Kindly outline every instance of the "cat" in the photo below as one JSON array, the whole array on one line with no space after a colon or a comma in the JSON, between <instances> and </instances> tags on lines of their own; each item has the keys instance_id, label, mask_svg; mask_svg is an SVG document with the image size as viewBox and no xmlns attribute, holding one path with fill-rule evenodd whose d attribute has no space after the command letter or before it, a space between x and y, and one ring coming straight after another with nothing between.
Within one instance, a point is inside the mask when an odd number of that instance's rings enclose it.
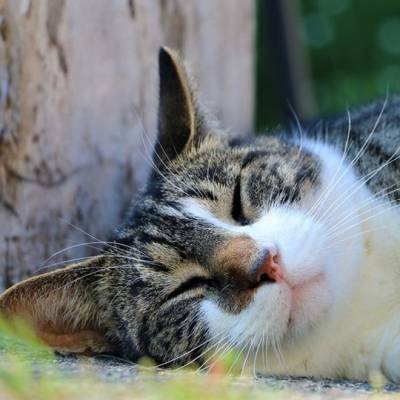
<instances>
[{"instance_id":1,"label":"cat","mask_svg":"<svg viewBox=\"0 0 400 400\"><path fill-rule=\"evenodd\" d=\"M77 353L111 353L135 361L144 356L151 357L159 366L176 366L196 362L199 366L210 364L214 358L234 349L244 368L250 366L260 373L366 380L377 371L393 382L400 382L400 232L399 199L400 167L397 155L400 144L400 98L393 96L329 119L320 119L292 132L276 131L273 135L241 138L227 135L199 103L194 84L183 62L175 51L165 47L159 51L159 113L158 135L153 154L153 169L146 185L138 195L112 240L107 243L102 254L75 265L28 279L8 289L0 298L0 309L7 318L19 317L30 323L43 341L58 351Z\"/></svg>"}]
</instances>

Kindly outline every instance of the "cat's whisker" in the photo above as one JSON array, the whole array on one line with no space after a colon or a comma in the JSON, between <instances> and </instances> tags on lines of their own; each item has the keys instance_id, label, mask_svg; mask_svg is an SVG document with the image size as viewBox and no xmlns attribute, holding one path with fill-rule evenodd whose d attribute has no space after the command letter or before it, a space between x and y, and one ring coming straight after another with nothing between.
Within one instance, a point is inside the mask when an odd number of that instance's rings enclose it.
<instances>
[{"instance_id":1,"label":"cat's whisker","mask_svg":"<svg viewBox=\"0 0 400 400\"><path fill-rule=\"evenodd\" d=\"M377 202L387 197L391 194L398 192L400 188L397 188L387 193L385 188L380 196L378 196L369 198L363 201L358 209L359 212L355 215L354 212L349 212L346 214L331 227L327 232L328 237L333 233L341 229L347 225L351 221L355 221L359 220L360 216L367 214L376 209L382 208L384 204ZM369 207L372 203L375 207ZM368 208L362 212L361 211L366 208Z\"/></svg>"},{"instance_id":2,"label":"cat's whisker","mask_svg":"<svg viewBox=\"0 0 400 400\"><path fill-rule=\"evenodd\" d=\"M134 257L132 255L128 256L121 253L120 247L126 247L126 253L127 255L129 250L134 251L140 253L145 256L148 256L138 249L123 243L118 243L114 241L104 241L99 239L71 223L64 221L74 228L88 236L95 240L94 241L76 244L65 248L55 253L48 258L47 262L66 251L79 247L85 246L93 248L97 250L103 250L96 247L91 246L94 244L99 244L110 247L112 249L117 253L115 254L103 251L102 255L106 255L117 258L123 258L131 260L139 263L151 265L153 264L149 261L145 260ZM76 261L73 259L71 260L66 260L59 263L61 264L73 261ZM39 269L48 268L48 266L44 266ZM139 268L139 266L135 264L135 268ZM87 258L91 258L94 256L89 256ZM83 257L80 259L84 260L85 258Z\"/></svg>"},{"instance_id":3,"label":"cat's whisker","mask_svg":"<svg viewBox=\"0 0 400 400\"><path fill-rule=\"evenodd\" d=\"M42 265L42 266L39 267L38 271L45 267L43 265L48 263L51 260L59 255L68 251L76 248L90 245L95 244L102 244L102 242L98 241L93 241L89 242L86 242L80 243L66 247L54 253L41 263Z\"/></svg>"},{"instance_id":4,"label":"cat's whisker","mask_svg":"<svg viewBox=\"0 0 400 400\"><path fill-rule=\"evenodd\" d=\"M358 220L361 216L371 212L372 211L384 206L379 200L381 200L396 192L400 191L400 188L397 188L389 192L386 192L379 196L374 197L370 197L360 204L360 207L358 207L357 214L354 214L354 212L350 212L345 215L332 226L327 232L328 237L332 233L336 231L341 229L341 227L346 225L349 221Z\"/></svg>"},{"instance_id":5,"label":"cat's whisker","mask_svg":"<svg viewBox=\"0 0 400 400\"><path fill-rule=\"evenodd\" d=\"M236 358L239 359L240 356L243 351L243 346L239 343L235 343L233 339L231 337L229 340L229 336L227 333L225 337L224 335L223 341L225 341L227 345L229 345L231 349L235 348L239 348L240 349L238 354ZM204 361L202 365L198 369L205 367L204 366L208 364L209 360L214 359L217 354L218 354L218 349L216 352L215 350L211 357ZM238 326L240 322L238 321L233 325L232 329L234 329ZM234 367L232 365L229 371ZM218 345L221 343L219 341Z\"/></svg>"},{"instance_id":6,"label":"cat's whisker","mask_svg":"<svg viewBox=\"0 0 400 400\"><path fill-rule=\"evenodd\" d=\"M227 372L227 374L230 374L234 369L238 363L241 359L242 355L244 352L247 346L247 344L239 343L235 343L231 338L230 341L232 348L236 350L236 355L234 360Z\"/></svg>"},{"instance_id":7,"label":"cat's whisker","mask_svg":"<svg viewBox=\"0 0 400 400\"><path fill-rule=\"evenodd\" d=\"M154 144L149 142L148 148L153 148L153 156L147 152L147 157L153 170L157 172L163 179L169 183L176 189L184 194L188 197L191 196L183 189L186 187L194 192L200 195L200 194L195 187L188 187L185 182L178 182L183 186L180 186L169 179L154 162L154 156L156 156L159 161L162 165L165 170L172 176L176 175L169 165L171 160L169 159L168 155L163 147L157 137ZM149 140L145 129L143 125L142 127L141 138L144 145L146 148L146 144L144 142L145 139ZM167 162L165 162L163 157L155 150L156 144L161 149Z\"/></svg>"},{"instance_id":8,"label":"cat's whisker","mask_svg":"<svg viewBox=\"0 0 400 400\"><path fill-rule=\"evenodd\" d=\"M343 255L347 254L348 251L345 249L340 249L340 250L335 246L330 243L325 246L321 247L319 250L320 253L324 251L329 251L333 252L334 250L334 254L337 256L339 255ZM346 240L349 240L353 238L361 237L364 235L360 232L356 233L358 234L351 234L345 237L343 237L343 240L340 240L340 243L346 243Z\"/></svg>"},{"instance_id":9,"label":"cat's whisker","mask_svg":"<svg viewBox=\"0 0 400 400\"><path fill-rule=\"evenodd\" d=\"M303 146L303 128L300 122L300 120L294 108L290 102L288 100L288 104L291 112L295 120L296 126L297 126L297 130L299 134L299 139L300 144L299 145L299 149L294 161L294 165L300 158L302 154Z\"/></svg>"},{"instance_id":10,"label":"cat's whisker","mask_svg":"<svg viewBox=\"0 0 400 400\"><path fill-rule=\"evenodd\" d=\"M337 176L341 170L343 164L347 156L348 149L352 124L351 123L351 115L349 110L347 110L348 122L348 126L345 144L343 153L340 161L336 169L336 170L331 179L328 183L326 188L322 192L316 201L311 208L307 213L306 216L313 215L314 210L317 209L320 205L323 206L326 200L329 195L339 182L334 182Z\"/></svg>"},{"instance_id":11,"label":"cat's whisker","mask_svg":"<svg viewBox=\"0 0 400 400\"><path fill-rule=\"evenodd\" d=\"M232 350L233 346L232 345L228 340L226 343L221 346L219 350L214 353L206 363L208 370L212 370L214 366L215 365L220 362L227 353ZM209 362L209 361L214 359L214 361L210 363Z\"/></svg>"},{"instance_id":12,"label":"cat's whisker","mask_svg":"<svg viewBox=\"0 0 400 400\"><path fill-rule=\"evenodd\" d=\"M260 335L258 342L257 349L256 347L255 355L253 357L253 374L255 378L256 376L256 364L258 355L262 341L263 337L261 336Z\"/></svg>"},{"instance_id":13,"label":"cat's whisker","mask_svg":"<svg viewBox=\"0 0 400 400\"><path fill-rule=\"evenodd\" d=\"M388 227L382 225L382 226L373 225L370 229L364 230L360 232L342 237L341 236L340 240L335 240L335 242L339 244L342 243L346 243L348 240L353 239L359 237L364 237L366 234L371 233L375 233L378 231L384 230ZM329 249L333 247L331 246L329 247L326 248Z\"/></svg>"},{"instance_id":14,"label":"cat's whisker","mask_svg":"<svg viewBox=\"0 0 400 400\"><path fill-rule=\"evenodd\" d=\"M240 346L234 346L231 340L232 348L239 351L236 351L236 355L235 358L231 364L229 369L227 371L227 375L230 375L239 361L243 352L243 348Z\"/></svg>"},{"instance_id":15,"label":"cat's whisker","mask_svg":"<svg viewBox=\"0 0 400 400\"><path fill-rule=\"evenodd\" d=\"M154 171L162 176L161 172L157 165L155 164L154 159L155 154L159 160L167 170L167 171L171 172L171 171L159 154L155 152L155 146L158 144L165 156L167 161L170 161L168 156L158 139L156 137L154 143L150 141L150 136L140 118L139 120L141 125L140 136L144 147L146 160L148 161L151 169L154 169Z\"/></svg>"},{"instance_id":16,"label":"cat's whisker","mask_svg":"<svg viewBox=\"0 0 400 400\"><path fill-rule=\"evenodd\" d=\"M400 146L398 146L393 154L389 158L386 162L382 164L374 170L369 172L357 181L345 192L334 201L323 213L320 217L320 220L330 213L334 212L347 200L356 193L360 190L364 188L366 183L367 183L374 177L384 168L392 163L396 161L400 158L400 154L398 155L396 154L400 151Z\"/></svg>"},{"instance_id":17,"label":"cat's whisker","mask_svg":"<svg viewBox=\"0 0 400 400\"><path fill-rule=\"evenodd\" d=\"M169 365L187 356L193 352L199 349L218 338L224 333L220 332L215 335L202 342L198 345L194 347L182 354L174 358L162 363L156 365L155 367L158 368L168 365ZM202 353L195 359L193 359L187 364L176 369L178 370L184 368L190 364L196 361L196 359L202 357L203 353Z\"/></svg>"},{"instance_id":18,"label":"cat's whisker","mask_svg":"<svg viewBox=\"0 0 400 400\"><path fill-rule=\"evenodd\" d=\"M376 199L380 199L390 195L391 194L395 193L396 191L400 189L397 183L394 183L380 190L375 193L374 197L369 197L364 200L360 203L360 206L371 201L371 199L375 198ZM395 186L396 188L391 191L388 192L388 190Z\"/></svg>"},{"instance_id":19,"label":"cat's whisker","mask_svg":"<svg viewBox=\"0 0 400 400\"><path fill-rule=\"evenodd\" d=\"M249 348L246 354L244 361L242 365L241 373L240 376L242 377L245 371L246 365L247 362L250 354L253 348L256 337L255 335L252 340L249 343Z\"/></svg>"},{"instance_id":20,"label":"cat's whisker","mask_svg":"<svg viewBox=\"0 0 400 400\"><path fill-rule=\"evenodd\" d=\"M357 207L357 213L349 212L346 214L331 227L327 232L329 234L334 231L339 227L344 225L350 221L354 220L358 220L361 216L374 210L381 207L385 206L381 200L382 200L399 191L400 191L400 187L387 192L387 187L379 196L369 197L362 202L361 202L359 207ZM393 202L389 201L389 204L393 205ZM391 185L391 187L395 185Z\"/></svg>"},{"instance_id":21,"label":"cat's whisker","mask_svg":"<svg viewBox=\"0 0 400 400\"><path fill-rule=\"evenodd\" d=\"M360 190L364 188L366 183L372 179L375 175L392 162L394 162L400 159L400 154L393 158L392 157L396 155L400 149L400 145L390 158L386 162L376 169L365 175L357 184L353 185L353 189L345 193L346 197L341 196L338 200L342 200L342 202L338 204L332 209L331 209L333 205L325 211L321 219L325 217L329 212L333 213L342 205L352 196ZM335 200L334 204L338 202Z\"/></svg>"},{"instance_id":22,"label":"cat's whisker","mask_svg":"<svg viewBox=\"0 0 400 400\"><path fill-rule=\"evenodd\" d=\"M184 368L199 359L203 359L207 353L212 352L211 356L208 356L197 369L196 372L200 371L209 366L209 361L215 359L216 355L221 351L221 349L225 348L226 344L227 335L224 336L224 337L217 342L213 344L206 349L197 357L181 367L180 366L177 370Z\"/></svg>"},{"instance_id":23,"label":"cat's whisker","mask_svg":"<svg viewBox=\"0 0 400 400\"><path fill-rule=\"evenodd\" d=\"M178 186L167 177L155 163L153 157L146 153L146 157L147 156L151 166L154 171L159 175L168 183L173 187L180 192L181 192L187 196L190 197L182 188ZM165 162L163 158L157 152L154 147L153 151L153 155L156 156L159 161L163 166L166 170L168 172L173 176L174 176L173 172L170 168ZM146 139L148 139L147 135L141 135L141 138L143 143L146 149L146 145L144 141ZM158 139L156 139L156 142L165 154L167 156L162 146ZM153 144L150 144L151 147L153 147ZM167 159L168 161L168 156Z\"/></svg>"},{"instance_id":24,"label":"cat's whisker","mask_svg":"<svg viewBox=\"0 0 400 400\"><path fill-rule=\"evenodd\" d=\"M122 244L118 244L117 246L116 242L104 241L87 232L81 228L74 224L66 220L62 219L60 220L67 224L71 227L88 237L100 244L101 244L105 243L117 252L122 250L118 247L124 245Z\"/></svg>"},{"instance_id":25,"label":"cat's whisker","mask_svg":"<svg viewBox=\"0 0 400 400\"><path fill-rule=\"evenodd\" d=\"M330 240L336 237L337 234L340 234L347 230L346 228L358 227L362 227L362 224L370 219L374 218L374 214L370 214L376 210L381 210L377 215L381 215L385 212L390 210L390 206L385 208L380 204L368 209L361 213L354 215L350 218L346 219L340 223L336 224L334 229L327 230L327 239ZM366 215L371 217L367 219L365 219L362 217Z\"/></svg>"},{"instance_id":26,"label":"cat's whisker","mask_svg":"<svg viewBox=\"0 0 400 400\"><path fill-rule=\"evenodd\" d=\"M280 348L280 344L278 339L276 339L272 338L271 343L272 347L274 351L277 356L278 361L281 366L284 366L285 363L283 355Z\"/></svg>"},{"instance_id":27,"label":"cat's whisker","mask_svg":"<svg viewBox=\"0 0 400 400\"><path fill-rule=\"evenodd\" d=\"M109 257L112 258L118 259L129 260L133 261L136 263L147 265L151 266L154 265L154 262L146 260L132 256L117 254L108 253L104 253L104 255ZM143 267L143 265L139 265L135 264L136 265L131 265L134 266Z\"/></svg>"},{"instance_id":28,"label":"cat's whisker","mask_svg":"<svg viewBox=\"0 0 400 400\"><path fill-rule=\"evenodd\" d=\"M81 281L89 277L94 275L99 274L103 271L105 271L113 269L118 269L127 268L125 267L133 268L132 265L128 264L124 264L122 265L115 265L104 267L81 267L82 270L86 269L91 270L91 272L73 280L69 281L62 285L58 287L52 289L42 295L38 296L37 299L38 300L43 298L43 296L48 296L54 292L61 290L64 290L65 288L73 286L80 281ZM100 275L99 280L104 278L104 277Z\"/></svg>"},{"instance_id":29,"label":"cat's whisker","mask_svg":"<svg viewBox=\"0 0 400 400\"><path fill-rule=\"evenodd\" d=\"M105 268L99 268L95 271L87 274L72 281L67 282L63 284L62 285L49 290L48 292L40 294L40 295L36 297L36 301L38 302L56 292L61 291L62 291L67 288L72 286L81 280L87 277L98 273L102 271ZM82 269L92 269L93 271L93 268L87 267L88 268L83 267ZM101 279L100 275L98 279Z\"/></svg>"},{"instance_id":30,"label":"cat's whisker","mask_svg":"<svg viewBox=\"0 0 400 400\"><path fill-rule=\"evenodd\" d=\"M150 141L150 137L141 117L141 115L137 108L133 105L133 110L134 110L136 114L136 118L135 119L139 122L140 126L139 134L141 139L144 150L144 154L140 153L143 157L144 161L148 163L150 169L154 168L153 160L151 156L153 145ZM147 139L147 143L146 144L145 139Z\"/></svg>"},{"instance_id":31,"label":"cat's whisker","mask_svg":"<svg viewBox=\"0 0 400 400\"><path fill-rule=\"evenodd\" d=\"M65 260L54 263L48 264L36 269L36 273L45 269L51 269L55 267L62 266L63 266L67 264L78 262L86 260L93 258L93 256L86 256L84 257L79 257Z\"/></svg>"},{"instance_id":32,"label":"cat's whisker","mask_svg":"<svg viewBox=\"0 0 400 400\"><path fill-rule=\"evenodd\" d=\"M263 355L264 369L267 369L268 365L268 343L269 345L268 337L267 333L265 328L264 327L263 334Z\"/></svg>"},{"instance_id":33,"label":"cat's whisker","mask_svg":"<svg viewBox=\"0 0 400 400\"><path fill-rule=\"evenodd\" d=\"M351 226L346 226L345 229L340 230L340 234L342 234L347 231L356 226L362 225L362 224L383 214L400 207L400 204L396 204L385 207L379 211L379 212L369 216L354 224L349 225ZM330 237L331 240L337 238L338 234L336 234L331 236Z\"/></svg>"},{"instance_id":34,"label":"cat's whisker","mask_svg":"<svg viewBox=\"0 0 400 400\"><path fill-rule=\"evenodd\" d=\"M383 103L382 106L375 123L372 128L371 132L370 132L361 148L358 151L353 159L347 166L343 171L342 173L336 182L335 185L336 186L346 174L350 171L366 150L370 141L375 133L376 130L381 120L389 98L389 93L387 92ZM352 130L350 129L347 131L349 132Z\"/></svg>"}]
</instances>

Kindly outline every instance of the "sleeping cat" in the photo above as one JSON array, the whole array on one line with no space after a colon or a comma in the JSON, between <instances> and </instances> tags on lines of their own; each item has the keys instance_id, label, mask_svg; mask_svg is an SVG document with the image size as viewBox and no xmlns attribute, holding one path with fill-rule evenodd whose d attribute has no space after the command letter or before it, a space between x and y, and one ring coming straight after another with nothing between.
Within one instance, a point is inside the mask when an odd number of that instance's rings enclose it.
<instances>
[{"instance_id":1,"label":"sleeping cat","mask_svg":"<svg viewBox=\"0 0 400 400\"><path fill-rule=\"evenodd\" d=\"M227 136L203 110L184 66L174 51L164 47L159 54L160 93L159 114L159 134L153 157L153 170L147 184L134 202L123 225L116 230L116 237L106 245L103 254L76 265L29 279L7 290L0 298L1 311L8 317L19 316L30 322L41 339L59 351L82 353L113 353L134 361L145 354L164 366L184 365L193 361L203 365L233 348L244 368L250 366L262 373L321 377L367 379L372 372L379 371L392 381L400 381L400 218L398 210L400 174L398 154L400 143L400 99L395 97L353 111L332 120L321 120L294 134L278 132L271 136L238 138Z\"/></svg>"}]
</instances>

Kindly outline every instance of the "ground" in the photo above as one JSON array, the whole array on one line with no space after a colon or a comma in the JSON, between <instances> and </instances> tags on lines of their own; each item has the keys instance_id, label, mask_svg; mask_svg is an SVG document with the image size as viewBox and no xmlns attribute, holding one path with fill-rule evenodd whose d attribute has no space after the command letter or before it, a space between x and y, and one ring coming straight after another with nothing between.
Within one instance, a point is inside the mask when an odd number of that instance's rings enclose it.
<instances>
[{"instance_id":1,"label":"ground","mask_svg":"<svg viewBox=\"0 0 400 400\"><path fill-rule=\"evenodd\" d=\"M21 340L21 330L17 335L0 321L0 400L47 400L56 398L58 400L89 400L93 399L122 400L134 399L153 400L206 400L210 399L227 400L261 400L280 399L284 400L319 399L400 399L400 387L377 380L371 384L361 382L314 380L303 378L258 376L254 377L236 375L228 377L226 373L229 360L223 360L209 373L186 370L175 371L156 369L149 365L147 359L139 366L135 364L107 356L99 357L78 357L54 355L52 351L41 344L28 332L24 331Z\"/></svg>"},{"instance_id":2,"label":"ground","mask_svg":"<svg viewBox=\"0 0 400 400\"><path fill-rule=\"evenodd\" d=\"M346 399L350 398L365 399L400 399L400 387L390 384L374 389L370 384L354 382L304 379L285 377L278 378L262 376L256 378L244 377L233 377L229 378L223 375L187 372L156 371L148 367L139 367L129 363L107 358L75 357L51 357L48 359L31 362L26 359L18 361L18 368L10 364L8 375L4 373L5 363L2 367L0 390L0 399L81 399L156 399L177 400L214 399L223 400L233 399L237 400L252 399Z\"/></svg>"}]
</instances>

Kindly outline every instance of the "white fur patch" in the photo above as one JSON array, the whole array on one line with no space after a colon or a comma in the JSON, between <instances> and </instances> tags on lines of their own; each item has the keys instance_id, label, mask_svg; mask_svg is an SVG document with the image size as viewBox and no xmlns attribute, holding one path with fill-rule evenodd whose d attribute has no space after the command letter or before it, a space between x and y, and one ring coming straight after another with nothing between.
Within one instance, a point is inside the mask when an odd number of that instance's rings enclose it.
<instances>
[{"instance_id":1,"label":"white fur patch","mask_svg":"<svg viewBox=\"0 0 400 400\"><path fill-rule=\"evenodd\" d=\"M323 164L320 189L317 195L308 197L298 205L287 207L276 207L266 210L259 220L247 226L238 226L219 219L194 199L183 200L184 211L220 230L235 234L245 234L254 239L260 249L276 246L280 253L289 283L273 283L259 288L251 304L239 314L227 313L211 300L203 300L202 311L212 336L221 338L240 349L247 346L260 371L270 373L335 377L343 375L356 379L367 379L370 371L378 367L389 377L400 379L398 356L400 352L400 281L399 277L400 243L400 218L397 211L386 211L387 203L376 201L337 152L320 143L305 140L304 146L318 156ZM382 224L386 226L386 231L377 229ZM268 359L261 355L268 351Z\"/></svg>"}]
</instances>

